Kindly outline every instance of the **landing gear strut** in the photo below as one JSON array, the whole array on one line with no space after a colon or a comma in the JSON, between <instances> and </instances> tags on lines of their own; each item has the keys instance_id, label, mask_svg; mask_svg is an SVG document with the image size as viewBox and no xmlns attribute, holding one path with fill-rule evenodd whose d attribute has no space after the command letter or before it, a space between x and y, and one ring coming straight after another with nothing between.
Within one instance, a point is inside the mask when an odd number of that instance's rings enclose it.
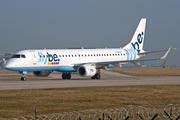
<instances>
[{"instance_id":1,"label":"landing gear strut","mask_svg":"<svg viewBox=\"0 0 180 120\"><path fill-rule=\"evenodd\" d=\"M26 77L27 71L21 71L23 72L18 72L22 74L21 79L21 81L25 81L26 79Z\"/></svg>"},{"instance_id":2,"label":"landing gear strut","mask_svg":"<svg viewBox=\"0 0 180 120\"><path fill-rule=\"evenodd\" d=\"M26 76L23 74L22 73L21 81L25 81L26 80Z\"/></svg>"},{"instance_id":3,"label":"landing gear strut","mask_svg":"<svg viewBox=\"0 0 180 120\"><path fill-rule=\"evenodd\" d=\"M63 73L62 75L62 79L71 79L71 74L69 73Z\"/></svg>"}]
</instances>

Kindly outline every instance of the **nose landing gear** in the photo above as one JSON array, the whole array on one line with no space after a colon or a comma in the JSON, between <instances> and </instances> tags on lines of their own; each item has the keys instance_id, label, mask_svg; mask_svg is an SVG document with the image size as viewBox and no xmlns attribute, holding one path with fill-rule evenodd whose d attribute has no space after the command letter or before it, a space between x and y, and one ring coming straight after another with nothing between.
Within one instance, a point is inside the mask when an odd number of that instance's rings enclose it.
<instances>
[{"instance_id":1,"label":"nose landing gear","mask_svg":"<svg viewBox=\"0 0 180 120\"><path fill-rule=\"evenodd\" d=\"M23 75L22 74L21 81L25 81L26 79L25 75Z\"/></svg>"},{"instance_id":2,"label":"nose landing gear","mask_svg":"<svg viewBox=\"0 0 180 120\"><path fill-rule=\"evenodd\" d=\"M26 79L26 77L27 71L21 71L23 72L19 72L22 74L21 81L25 81Z\"/></svg>"}]
</instances>

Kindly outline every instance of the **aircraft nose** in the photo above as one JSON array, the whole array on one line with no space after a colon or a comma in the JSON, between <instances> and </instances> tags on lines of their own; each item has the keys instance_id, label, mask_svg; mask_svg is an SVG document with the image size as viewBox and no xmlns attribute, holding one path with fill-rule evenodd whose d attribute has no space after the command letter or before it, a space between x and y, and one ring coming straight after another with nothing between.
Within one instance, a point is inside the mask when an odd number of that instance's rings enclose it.
<instances>
[{"instance_id":1,"label":"aircraft nose","mask_svg":"<svg viewBox=\"0 0 180 120\"><path fill-rule=\"evenodd\" d=\"M13 66L13 62L8 60L5 65L5 67L4 65L5 69L10 70L14 70L12 69L16 66Z\"/></svg>"},{"instance_id":2,"label":"aircraft nose","mask_svg":"<svg viewBox=\"0 0 180 120\"><path fill-rule=\"evenodd\" d=\"M10 66L11 65L7 62L4 67L5 67L5 69L9 70Z\"/></svg>"}]
</instances>

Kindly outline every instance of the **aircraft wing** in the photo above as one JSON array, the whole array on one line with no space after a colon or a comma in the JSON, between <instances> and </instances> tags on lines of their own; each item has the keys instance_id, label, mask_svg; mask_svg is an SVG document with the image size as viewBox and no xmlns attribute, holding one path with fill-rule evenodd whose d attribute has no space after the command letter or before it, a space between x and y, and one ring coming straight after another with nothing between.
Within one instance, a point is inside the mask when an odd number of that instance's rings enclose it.
<instances>
[{"instance_id":1,"label":"aircraft wing","mask_svg":"<svg viewBox=\"0 0 180 120\"><path fill-rule=\"evenodd\" d=\"M115 64L130 62L134 64L140 64L137 62L145 61L160 60L165 59L167 56L169 52L172 48L169 48L165 54L165 55L159 58L147 59L142 59L134 60L130 60L116 61L112 61L100 62L96 62L84 63L72 65L74 67L76 67L87 64L89 65L96 66L103 66L101 67L106 66L108 66L110 64L117 65Z\"/></svg>"}]
</instances>

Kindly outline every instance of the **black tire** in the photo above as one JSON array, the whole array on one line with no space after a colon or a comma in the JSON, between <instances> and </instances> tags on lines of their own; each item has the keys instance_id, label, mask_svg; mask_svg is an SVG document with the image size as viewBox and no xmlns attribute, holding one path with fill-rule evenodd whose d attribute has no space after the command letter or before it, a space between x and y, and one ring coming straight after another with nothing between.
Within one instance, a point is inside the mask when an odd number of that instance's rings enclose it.
<instances>
[{"instance_id":1,"label":"black tire","mask_svg":"<svg viewBox=\"0 0 180 120\"><path fill-rule=\"evenodd\" d=\"M100 77L100 74L97 74L95 75L96 79L100 79L101 75Z\"/></svg>"},{"instance_id":2,"label":"black tire","mask_svg":"<svg viewBox=\"0 0 180 120\"><path fill-rule=\"evenodd\" d=\"M26 79L26 77L21 77L21 81L25 81Z\"/></svg>"},{"instance_id":3,"label":"black tire","mask_svg":"<svg viewBox=\"0 0 180 120\"><path fill-rule=\"evenodd\" d=\"M69 72L67 75L66 73L66 78L69 79L71 79L71 74Z\"/></svg>"},{"instance_id":4,"label":"black tire","mask_svg":"<svg viewBox=\"0 0 180 120\"><path fill-rule=\"evenodd\" d=\"M95 79L95 76L94 76L92 77L91 78L91 79Z\"/></svg>"},{"instance_id":5,"label":"black tire","mask_svg":"<svg viewBox=\"0 0 180 120\"><path fill-rule=\"evenodd\" d=\"M63 73L62 75L62 79L66 79L66 74Z\"/></svg>"}]
</instances>

